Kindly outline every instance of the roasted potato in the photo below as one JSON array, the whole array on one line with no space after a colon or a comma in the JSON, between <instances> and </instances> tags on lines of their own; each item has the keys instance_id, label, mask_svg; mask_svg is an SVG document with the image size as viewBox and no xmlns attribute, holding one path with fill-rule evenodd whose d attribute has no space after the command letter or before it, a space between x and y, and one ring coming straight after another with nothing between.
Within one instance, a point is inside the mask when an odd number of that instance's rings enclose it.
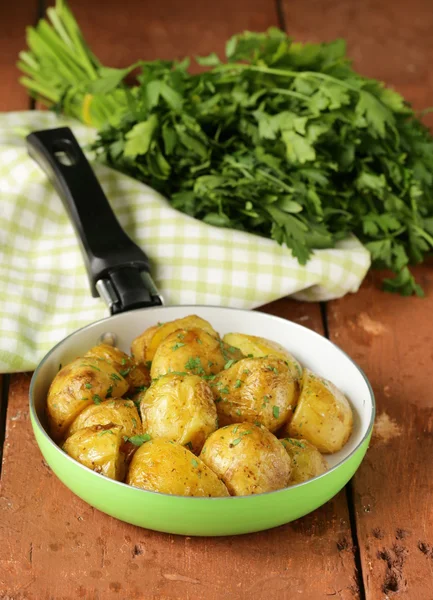
<instances>
[{"instance_id":1,"label":"roasted potato","mask_svg":"<svg viewBox=\"0 0 433 600\"><path fill-rule=\"evenodd\" d=\"M352 410L348 401L341 391L334 385L325 379L316 375L309 370L304 369L301 391L299 399L292 419L282 431L282 436L300 439L305 439L315 446L322 453L334 453L338 451L345 445L351 434L353 425L353 417Z\"/></svg>"},{"instance_id":2,"label":"roasted potato","mask_svg":"<svg viewBox=\"0 0 433 600\"><path fill-rule=\"evenodd\" d=\"M189 316L165 323L161 323L149 328L134 340L131 347L131 352L138 364L146 365L153 360L156 350L162 341L170 334L179 329L202 329L214 337L219 338L219 335L207 321L195 315L189 315Z\"/></svg>"},{"instance_id":3,"label":"roasted potato","mask_svg":"<svg viewBox=\"0 0 433 600\"><path fill-rule=\"evenodd\" d=\"M120 375L124 377L128 383L128 394L134 394L142 390L150 385L150 374L149 369L145 366L135 364L132 358L118 348L105 344L100 344L90 349L85 355L85 357L91 357L100 361L104 361L113 366Z\"/></svg>"},{"instance_id":4,"label":"roasted potato","mask_svg":"<svg viewBox=\"0 0 433 600\"><path fill-rule=\"evenodd\" d=\"M111 364L92 357L82 358L75 360L61 369L57 374L50 386L47 399L47 411L51 434L54 440L58 441L62 439L72 422L80 412L95 401L101 401L108 397L120 397L128 390L128 383Z\"/></svg>"},{"instance_id":5,"label":"roasted potato","mask_svg":"<svg viewBox=\"0 0 433 600\"><path fill-rule=\"evenodd\" d=\"M293 379L286 361L270 356L259 358L248 358L240 360L218 374L210 383L216 404L220 426L238 422L249 422L262 424L273 433L289 420L296 404L298 395L298 382Z\"/></svg>"},{"instance_id":6,"label":"roasted potato","mask_svg":"<svg viewBox=\"0 0 433 600\"><path fill-rule=\"evenodd\" d=\"M79 462L95 471L115 480L122 481L125 476L125 456L120 450L123 439L122 427L115 425L92 425L94 426L84 428L77 431L65 441L62 448L66 453Z\"/></svg>"},{"instance_id":7,"label":"roasted potato","mask_svg":"<svg viewBox=\"0 0 433 600\"><path fill-rule=\"evenodd\" d=\"M122 435L129 437L142 434L142 424L136 407L133 401L124 399L110 399L97 404L92 404L85 408L76 418L71 425L68 432L68 436L73 435L77 430L96 425L105 425L114 424L122 427Z\"/></svg>"},{"instance_id":8,"label":"roasted potato","mask_svg":"<svg viewBox=\"0 0 433 600\"><path fill-rule=\"evenodd\" d=\"M289 455L291 459L292 469L290 479L290 485L294 485L306 481L327 471L328 467L326 461L317 448L304 439L299 440L290 438L284 438L281 442Z\"/></svg>"},{"instance_id":9,"label":"roasted potato","mask_svg":"<svg viewBox=\"0 0 433 600\"><path fill-rule=\"evenodd\" d=\"M223 482L197 457L184 447L170 440L159 438L145 443L135 452L130 465L127 477L127 483L136 487L172 495L209 497L214 496L230 496Z\"/></svg>"},{"instance_id":10,"label":"roasted potato","mask_svg":"<svg viewBox=\"0 0 433 600\"><path fill-rule=\"evenodd\" d=\"M169 334L159 345L152 360L151 373L152 379L171 372L180 373L188 373L202 376L219 373L229 361L239 359L243 357L242 353L236 348L230 348L219 339L202 329L194 329L180 329Z\"/></svg>"},{"instance_id":11,"label":"roasted potato","mask_svg":"<svg viewBox=\"0 0 433 600\"><path fill-rule=\"evenodd\" d=\"M223 336L223 341L230 346L239 348L244 355L250 357L256 357L273 356L281 359L287 362L291 376L295 379L301 379L302 375L302 368L299 362L281 345L268 339L255 336L237 333L230 333Z\"/></svg>"},{"instance_id":12,"label":"roasted potato","mask_svg":"<svg viewBox=\"0 0 433 600\"><path fill-rule=\"evenodd\" d=\"M176 375L170 374L161 377L153 383L149 389L140 396L140 410L144 430L153 438L162 437L177 442L182 445L188 445L194 453L199 453L206 439L218 426L216 409L211 391L207 383L197 375Z\"/></svg>"},{"instance_id":13,"label":"roasted potato","mask_svg":"<svg viewBox=\"0 0 433 600\"><path fill-rule=\"evenodd\" d=\"M201 453L200 457L207 466L223 480L231 495L240 496L255 494L277 490L289 486L291 471L291 460L281 443L275 436L266 429L249 423L241 423L234 425L230 425L217 430L206 441Z\"/></svg>"}]
</instances>

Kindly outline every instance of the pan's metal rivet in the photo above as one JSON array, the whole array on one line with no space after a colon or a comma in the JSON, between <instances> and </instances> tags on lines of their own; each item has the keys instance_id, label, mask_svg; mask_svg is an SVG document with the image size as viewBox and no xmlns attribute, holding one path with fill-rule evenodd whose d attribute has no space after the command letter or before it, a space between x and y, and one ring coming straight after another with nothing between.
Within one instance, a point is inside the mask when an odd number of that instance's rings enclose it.
<instances>
[{"instance_id":1,"label":"pan's metal rivet","mask_svg":"<svg viewBox=\"0 0 433 600\"><path fill-rule=\"evenodd\" d=\"M117 335L111 332L105 332L99 337L98 342L99 343L103 343L112 346L116 346L117 340Z\"/></svg>"}]
</instances>

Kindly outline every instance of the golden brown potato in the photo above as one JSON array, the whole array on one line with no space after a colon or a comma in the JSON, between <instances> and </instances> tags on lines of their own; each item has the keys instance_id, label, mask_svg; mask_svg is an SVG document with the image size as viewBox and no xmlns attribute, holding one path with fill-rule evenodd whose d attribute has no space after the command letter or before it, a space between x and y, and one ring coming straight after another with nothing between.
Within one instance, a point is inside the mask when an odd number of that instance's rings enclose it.
<instances>
[{"instance_id":1,"label":"golden brown potato","mask_svg":"<svg viewBox=\"0 0 433 600\"><path fill-rule=\"evenodd\" d=\"M255 336L237 333L229 333L222 338L228 345L239 348L245 356L252 357L274 356L283 360L287 361L291 375L295 379L301 379L302 375L302 368L299 362L281 345L268 339Z\"/></svg>"},{"instance_id":2,"label":"golden brown potato","mask_svg":"<svg viewBox=\"0 0 433 600\"><path fill-rule=\"evenodd\" d=\"M222 370L229 361L234 361L243 357L242 353L236 348L230 348L221 341L202 329L179 329L170 334L159 344L152 361L151 374L152 380L169 372L182 373L188 373L202 376L215 374Z\"/></svg>"},{"instance_id":3,"label":"golden brown potato","mask_svg":"<svg viewBox=\"0 0 433 600\"><path fill-rule=\"evenodd\" d=\"M323 473L328 470L328 466L324 458L317 449L317 448L304 439L299 440L290 438L284 438L281 442L289 455L291 459L292 469L290 480L290 485L294 485L306 481Z\"/></svg>"},{"instance_id":4,"label":"golden brown potato","mask_svg":"<svg viewBox=\"0 0 433 600\"><path fill-rule=\"evenodd\" d=\"M224 481L231 495L241 496L277 490L289 486L291 470L291 459L280 442L275 436L266 429L247 423L239 424L226 426L213 433L206 441L201 453L200 457L206 465Z\"/></svg>"},{"instance_id":5,"label":"golden brown potato","mask_svg":"<svg viewBox=\"0 0 433 600\"><path fill-rule=\"evenodd\" d=\"M128 393L133 394L150 385L150 370L143 365L139 366L134 362L132 358L118 348L105 344L100 344L90 349L85 355L85 357L91 357L100 361L104 361L111 365L125 378L128 383Z\"/></svg>"},{"instance_id":6,"label":"golden brown potato","mask_svg":"<svg viewBox=\"0 0 433 600\"><path fill-rule=\"evenodd\" d=\"M77 430L96 425L107 425L114 424L122 427L122 435L129 437L142 434L142 424L136 407L133 401L124 399L110 399L97 404L92 404L87 407L76 417L68 431L68 436L73 435Z\"/></svg>"},{"instance_id":7,"label":"golden brown potato","mask_svg":"<svg viewBox=\"0 0 433 600\"><path fill-rule=\"evenodd\" d=\"M170 334L179 329L202 329L214 337L219 338L219 335L207 321L195 315L189 315L189 316L165 323L160 323L157 325L149 328L139 336L132 342L131 351L134 356L137 363L146 365L153 360L156 350L162 341Z\"/></svg>"},{"instance_id":8,"label":"golden brown potato","mask_svg":"<svg viewBox=\"0 0 433 600\"><path fill-rule=\"evenodd\" d=\"M78 430L65 441L62 448L70 456L79 462L95 471L115 480L122 481L125 476L125 458L123 453L120 448L123 441L122 434L122 427L115 425L93 425L93 426Z\"/></svg>"},{"instance_id":9,"label":"golden brown potato","mask_svg":"<svg viewBox=\"0 0 433 600\"><path fill-rule=\"evenodd\" d=\"M298 403L291 421L285 426L282 432L282 436L300 439L305 439L315 446L324 454L338 452L345 444L351 435L353 424L353 415L349 402L339 389L329 381L314 374L309 369L304 369L301 391Z\"/></svg>"},{"instance_id":10,"label":"golden brown potato","mask_svg":"<svg viewBox=\"0 0 433 600\"><path fill-rule=\"evenodd\" d=\"M170 440L159 438L150 441L144 444L135 452L130 465L127 477L127 483L136 487L167 494L186 496L219 497L229 495L224 483L197 457L184 447Z\"/></svg>"},{"instance_id":11,"label":"golden brown potato","mask_svg":"<svg viewBox=\"0 0 433 600\"><path fill-rule=\"evenodd\" d=\"M165 438L177 442L182 445L188 445L194 453L199 453L206 439L218 426L216 409L211 391L207 383L197 375L165 375L156 380L146 392L141 395L140 410L143 423L143 430L153 438Z\"/></svg>"},{"instance_id":12,"label":"golden brown potato","mask_svg":"<svg viewBox=\"0 0 433 600\"><path fill-rule=\"evenodd\" d=\"M285 361L278 358L269 356L260 358L248 358L240 360L218 374L210 383L216 404L220 426L232 423L249 422L262 424L273 433L289 420L296 404L298 395L298 382L294 380Z\"/></svg>"},{"instance_id":13,"label":"golden brown potato","mask_svg":"<svg viewBox=\"0 0 433 600\"><path fill-rule=\"evenodd\" d=\"M108 397L120 397L128 390L128 384L113 366L104 361L100 361L91 357L75 359L59 371L50 386L47 399L47 411L51 434L54 440L58 441L62 439L72 422L80 412L93 403L103 400Z\"/></svg>"}]
</instances>

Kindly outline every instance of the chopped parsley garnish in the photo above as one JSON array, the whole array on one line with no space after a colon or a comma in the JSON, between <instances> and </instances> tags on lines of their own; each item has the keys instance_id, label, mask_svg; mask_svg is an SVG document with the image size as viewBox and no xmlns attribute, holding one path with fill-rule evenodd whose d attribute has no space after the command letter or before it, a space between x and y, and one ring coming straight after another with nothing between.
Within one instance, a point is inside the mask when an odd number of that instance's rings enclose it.
<instances>
[{"instance_id":1,"label":"chopped parsley garnish","mask_svg":"<svg viewBox=\"0 0 433 600\"><path fill-rule=\"evenodd\" d=\"M237 438L231 442L230 446L235 446L241 442L242 440L242 438L240 437L238 438Z\"/></svg>"},{"instance_id":2,"label":"chopped parsley garnish","mask_svg":"<svg viewBox=\"0 0 433 600\"><path fill-rule=\"evenodd\" d=\"M191 459L191 463L193 466L193 467L197 468L199 466L199 462L195 459L193 459L195 458Z\"/></svg>"},{"instance_id":3,"label":"chopped parsley garnish","mask_svg":"<svg viewBox=\"0 0 433 600\"><path fill-rule=\"evenodd\" d=\"M199 344L203 344L202 340L199 338L197 338L197 343Z\"/></svg>"},{"instance_id":4,"label":"chopped parsley garnish","mask_svg":"<svg viewBox=\"0 0 433 600\"><path fill-rule=\"evenodd\" d=\"M148 434L143 434L139 435L135 435L131 437L127 438L129 442L136 446L140 446L144 443L150 440L151 440L151 436Z\"/></svg>"},{"instance_id":5,"label":"chopped parsley garnish","mask_svg":"<svg viewBox=\"0 0 433 600\"><path fill-rule=\"evenodd\" d=\"M240 416L242 415L240 414L242 414L240 409L237 409L236 412L237 415Z\"/></svg>"},{"instance_id":6,"label":"chopped parsley garnish","mask_svg":"<svg viewBox=\"0 0 433 600\"><path fill-rule=\"evenodd\" d=\"M294 445L301 448L305 448L307 446L301 442L297 440L289 438L285 438L285 442L286 441L292 445Z\"/></svg>"},{"instance_id":7,"label":"chopped parsley garnish","mask_svg":"<svg viewBox=\"0 0 433 600\"><path fill-rule=\"evenodd\" d=\"M135 389L136 392L143 392L147 391L148 387L144 385L137 387Z\"/></svg>"},{"instance_id":8,"label":"chopped parsley garnish","mask_svg":"<svg viewBox=\"0 0 433 600\"><path fill-rule=\"evenodd\" d=\"M254 355L250 353L250 354L247 355L248 358L254 358Z\"/></svg>"},{"instance_id":9,"label":"chopped parsley garnish","mask_svg":"<svg viewBox=\"0 0 433 600\"><path fill-rule=\"evenodd\" d=\"M126 377L129 373L131 370L131 368L127 368L129 369L121 370L119 372L122 377Z\"/></svg>"},{"instance_id":10,"label":"chopped parsley garnish","mask_svg":"<svg viewBox=\"0 0 433 600\"><path fill-rule=\"evenodd\" d=\"M165 324L163 322L159 322L158 321L157 326L160 327Z\"/></svg>"},{"instance_id":11,"label":"chopped parsley garnish","mask_svg":"<svg viewBox=\"0 0 433 600\"><path fill-rule=\"evenodd\" d=\"M185 446L186 447L192 452L193 451L193 447L191 441L190 441L186 443Z\"/></svg>"},{"instance_id":12,"label":"chopped parsley garnish","mask_svg":"<svg viewBox=\"0 0 433 600\"><path fill-rule=\"evenodd\" d=\"M107 398L111 398L113 390L113 386L111 384L107 390L106 397Z\"/></svg>"},{"instance_id":13,"label":"chopped parsley garnish","mask_svg":"<svg viewBox=\"0 0 433 600\"><path fill-rule=\"evenodd\" d=\"M231 346L230 346L228 350L230 351L228 352L235 353L237 349L235 347Z\"/></svg>"},{"instance_id":14,"label":"chopped parsley garnish","mask_svg":"<svg viewBox=\"0 0 433 600\"><path fill-rule=\"evenodd\" d=\"M273 414L274 418L278 418L279 417L280 409L279 407L274 405L273 408Z\"/></svg>"},{"instance_id":15,"label":"chopped parsley garnish","mask_svg":"<svg viewBox=\"0 0 433 600\"><path fill-rule=\"evenodd\" d=\"M93 369L98 371L101 372L101 369L97 367L94 365L92 365L87 363L84 363L80 364L80 366L84 366L88 367L93 368Z\"/></svg>"},{"instance_id":16,"label":"chopped parsley garnish","mask_svg":"<svg viewBox=\"0 0 433 600\"><path fill-rule=\"evenodd\" d=\"M176 344L172 346L172 351L175 351L182 347L186 345L186 344L182 342L180 342L176 343Z\"/></svg>"},{"instance_id":17,"label":"chopped parsley garnish","mask_svg":"<svg viewBox=\"0 0 433 600\"><path fill-rule=\"evenodd\" d=\"M233 430L233 433L236 434L239 426L237 425L236 425Z\"/></svg>"},{"instance_id":18,"label":"chopped parsley garnish","mask_svg":"<svg viewBox=\"0 0 433 600\"><path fill-rule=\"evenodd\" d=\"M93 397L93 402L97 405L101 404L102 400L100 396L97 394L96 393Z\"/></svg>"},{"instance_id":19,"label":"chopped parsley garnish","mask_svg":"<svg viewBox=\"0 0 433 600\"><path fill-rule=\"evenodd\" d=\"M88 389L92 389L93 386L91 385L93 384L87 383L86 382L85 387Z\"/></svg>"},{"instance_id":20,"label":"chopped parsley garnish","mask_svg":"<svg viewBox=\"0 0 433 600\"><path fill-rule=\"evenodd\" d=\"M146 361L145 366L149 369L150 369L152 365L152 361L151 360L147 360L149 361Z\"/></svg>"},{"instance_id":21,"label":"chopped parsley garnish","mask_svg":"<svg viewBox=\"0 0 433 600\"><path fill-rule=\"evenodd\" d=\"M244 369L243 372L243 374L249 375L250 374L250 370L248 369Z\"/></svg>"},{"instance_id":22,"label":"chopped parsley garnish","mask_svg":"<svg viewBox=\"0 0 433 600\"><path fill-rule=\"evenodd\" d=\"M190 357L186 363L185 364L185 369L189 370L198 375L202 375L206 373L205 372L201 364L201 361L199 357Z\"/></svg>"},{"instance_id":23,"label":"chopped parsley garnish","mask_svg":"<svg viewBox=\"0 0 433 600\"><path fill-rule=\"evenodd\" d=\"M270 396L265 395L263 398L264 403L268 403L270 398L268 397Z\"/></svg>"},{"instance_id":24,"label":"chopped parsley garnish","mask_svg":"<svg viewBox=\"0 0 433 600\"><path fill-rule=\"evenodd\" d=\"M134 427L137 427L137 422L135 418L132 418L131 420L133 424Z\"/></svg>"},{"instance_id":25,"label":"chopped parsley garnish","mask_svg":"<svg viewBox=\"0 0 433 600\"><path fill-rule=\"evenodd\" d=\"M114 380L121 381L122 379L117 373L113 372L112 374L111 372L110 378Z\"/></svg>"},{"instance_id":26,"label":"chopped parsley garnish","mask_svg":"<svg viewBox=\"0 0 433 600\"><path fill-rule=\"evenodd\" d=\"M237 360L231 359L229 361L228 360L224 366L224 370L226 370L230 368L236 361Z\"/></svg>"},{"instance_id":27,"label":"chopped parsley garnish","mask_svg":"<svg viewBox=\"0 0 433 600\"><path fill-rule=\"evenodd\" d=\"M101 436L109 433L113 435L114 435L113 431L110 429L106 430L105 430L98 433L98 436Z\"/></svg>"},{"instance_id":28,"label":"chopped parsley garnish","mask_svg":"<svg viewBox=\"0 0 433 600\"><path fill-rule=\"evenodd\" d=\"M242 381L239 379L237 379L234 385L235 388L238 388L242 385Z\"/></svg>"},{"instance_id":29,"label":"chopped parsley garnish","mask_svg":"<svg viewBox=\"0 0 433 600\"><path fill-rule=\"evenodd\" d=\"M177 338L182 340L184 339L184 335L183 333L179 333L178 335L177 333Z\"/></svg>"},{"instance_id":30,"label":"chopped parsley garnish","mask_svg":"<svg viewBox=\"0 0 433 600\"><path fill-rule=\"evenodd\" d=\"M121 364L124 365L128 362L127 361L126 358L122 358Z\"/></svg>"},{"instance_id":31,"label":"chopped parsley garnish","mask_svg":"<svg viewBox=\"0 0 433 600\"><path fill-rule=\"evenodd\" d=\"M223 394L229 394L229 390L227 386L223 386L225 387L219 388L219 392Z\"/></svg>"},{"instance_id":32,"label":"chopped parsley garnish","mask_svg":"<svg viewBox=\"0 0 433 600\"><path fill-rule=\"evenodd\" d=\"M264 368L266 368L266 370L274 372L276 374L278 374L278 369L275 367L271 365L268 365Z\"/></svg>"}]
</instances>

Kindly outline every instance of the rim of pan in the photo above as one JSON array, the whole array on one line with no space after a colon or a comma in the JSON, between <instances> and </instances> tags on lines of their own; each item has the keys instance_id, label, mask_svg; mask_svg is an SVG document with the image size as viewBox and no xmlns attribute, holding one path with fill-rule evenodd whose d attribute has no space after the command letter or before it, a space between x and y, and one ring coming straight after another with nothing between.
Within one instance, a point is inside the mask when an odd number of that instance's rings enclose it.
<instances>
[{"instance_id":1,"label":"rim of pan","mask_svg":"<svg viewBox=\"0 0 433 600\"><path fill-rule=\"evenodd\" d=\"M56 344L44 357L35 370L31 380L29 392L29 408L32 419L48 442L61 455L64 460L68 460L80 468L85 470L97 477L126 489L132 489L142 493L193 501L204 500L217 502L233 500L241 501L266 496L273 495L304 486L312 482L326 477L338 469L355 455L372 432L376 411L376 403L374 393L370 383L364 372L352 358L338 346L328 339L316 332L292 321L289 321L294 327L308 332L323 339L351 362L359 372L366 383L369 393L372 408L370 421L366 431L359 442L351 452L338 463L322 474L300 483L274 491L244 496L214 497L184 496L167 494L135 487L107 477L96 472L75 460L63 451L52 439L41 422L36 411L34 399L34 389L40 370L52 353L56 351L58 347L62 346L78 333L107 321L112 322L129 314L136 314L141 311L163 311L169 308L193 309L197 312L201 309L210 309L222 311L235 311L260 315L270 319L285 323L289 320L273 315L244 309L207 305L177 305L175 306L162 306L136 310L107 317L89 324L75 331Z\"/></svg>"}]
</instances>

